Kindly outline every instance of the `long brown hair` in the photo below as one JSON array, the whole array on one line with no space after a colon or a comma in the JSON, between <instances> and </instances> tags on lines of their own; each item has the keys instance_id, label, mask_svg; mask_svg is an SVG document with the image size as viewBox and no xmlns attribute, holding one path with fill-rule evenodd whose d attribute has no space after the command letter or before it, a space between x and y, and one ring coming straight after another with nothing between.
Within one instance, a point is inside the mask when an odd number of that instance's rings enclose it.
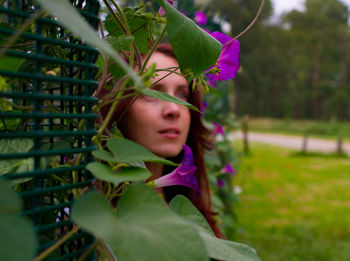
<instances>
[{"instance_id":1,"label":"long brown hair","mask_svg":"<svg viewBox=\"0 0 350 261\"><path fill-rule=\"evenodd\" d=\"M164 198L169 203L172 198L179 194L186 195L197 208L204 216L217 237L223 238L223 234L218 227L214 218L214 214L211 209L211 203L208 178L204 160L204 150L212 148L211 133L204 125L202 121L201 113L193 110L191 110L191 119L190 128L186 144L191 148L194 156L194 163L197 168L196 177L200 190L200 194L198 192L183 186L175 186L163 188ZM200 109L202 104L202 92L199 90L193 90L192 83L189 84L190 92L188 102ZM111 120L112 123L116 120L120 118L122 113L126 110L132 99L130 98L123 100L119 103ZM170 44L160 44L155 51L166 55L177 60ZM105 116L109 110L109 106L106 106L100 109L100 116ZM163 174L167 174L171 171L171 167L164 165ZM177 157L170 159L179 162L182 155L178 155ZM98 97L104 95L108 92L102 90ZM109 125L110 128L112 124Z\"/></svg>"}]
</instances>

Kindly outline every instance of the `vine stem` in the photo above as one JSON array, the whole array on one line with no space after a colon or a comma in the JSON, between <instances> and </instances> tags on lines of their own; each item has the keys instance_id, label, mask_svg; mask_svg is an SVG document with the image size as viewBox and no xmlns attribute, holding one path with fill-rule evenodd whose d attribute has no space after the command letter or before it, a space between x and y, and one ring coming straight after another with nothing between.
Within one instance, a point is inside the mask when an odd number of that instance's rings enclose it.
<instances>
[{"instance_id":1,"label":"vine stem","mask_svg":"<svg viewBox=\"0 0 350 261\"><path fill-rule=\"evenodd\" d=\"M117 22L125 34L128 34L128 31L125 26L119 18L114 12L107 0L103 0L103 1L113 17Z\"/></svg>"},{"instance_id":2,"label":"vine stem","mask_svg":"<svg viewBox=\"0 0 350 261\"><path fill-rule=\"evenodd\" d=\"M104 130L108 125L119 102L119 98L123 95L125 86L128 82L128 80L127 80L125 81L124 81L118 94L117 93L116 101L114 102L109 110L105 120L103 124L98 131L97 136L98 137L102 134Z\"/></svg>"},{"instance_id":3,"label":"vine stem","mask_svg":"<svg viewBox=\"0 0 350 261\"><path fill-rule=\"evenodd\" d=\"M96 247L97 245L97 241L95 241L83 254L79 257L78 261L82 261L86 260L87 256L88 258L89 256Z\"/></svg>"},{"instance_id":4,"label":"vine stem","mask_svg":"<svg viewBox=\"0 0 350 261\"><path fill-rule=\"evenodd\" d=\"M266 0L262 0L258 11L257 14L251 23L240 33L231 40L222 45L225 46L231 43L239 38L251 29L251 28L256 22L260 16L261 14Z\"/></svg>"},{"instance_id":5,"label":"vine stem","mask_svg":"<svg viewBox=\"0 0 350 261\"><path fill-rule=\"evenodd\" d=\"M74 234L81 228L78 226L74 226L73 229L64 236L53 245L47 249L34 259L34 261L40 261L47 257L49 255L56 249L59 247Z\"/></svg>"},{"instance_id":6,"label":"vine stem","mask_svg":"<svg viewBox=\"0 0 350 261\"><path fill-rule=\"evenodd\" d=\"M257 14L253 20L247 27L245 30L244 30L239 34L235 37L233 38L237 39L243 35L248 31L250 30L250 29L256 22L260 16L262 12L265 2L265 0L261 0L263 1L261 3L258 11Z\"/></svg>"},{"instance_id":7,"label":"vine stem","mask_svg":"<svg viewBox=\"0 0 350 261\"><path fill-rule=\"evenodd\" d=\"M126 107L124 111L123 111L119 117L119 118L115 121L117 125L122 118L123 118L130 107L142 94L142 93L138 92L135 96L131 101ZM168 73L164 76L155 82L150 86L152 86L156 84L163 79L167 77L173 73L175 73L176 70L179 70L177 69L173 70L166 70L164 71L169 71L169 73Z\"/></svg>"},{"instance_id":8,"label":"vine stem","mask_svg":"<svg viewBox=\"0 0 350 261\"><path fill-rule=\"evenodd\" d=\"M144 63L143 64L141 69L140 70L140 71L142 74L145 69L150 58L154 52L156 48L165 34L167 29L167 24L166 24L162 32L161 33L161 34L153 46L150 52L146 58Z\"/></svg>"},{"instance_id":9,"label":"vine stem","mask_svg":"<svg viewBox=\"0 0 350 261\"><path fill-rule=\"evenodd\" d=\"M132 43L130 45L130 53L129 64L132 69L133 66L134 60L135 54L136 56L140 67L141 63L141 56L139 51L134 41L132 41ZM116 0L110 0L115 7L119 13L124 24L126 29L126 34L128 35L132 35L127 19L123 11L115 1Z\"/></svg>"},{"instance_id":10,"label":"vine stem","mask_svg":"<svg viewBox=\"0 0 350 261\"><path fill-rule=\"evenodd\" d=\"M7 41L5 46L1 48L0 56L0 60L2 58L13 44L21 35L27 28L29 26L41 16L44 12L43 10L38 10L34 15L25 20L25 21L20 27Z\"/></svg>"},{"instance_id":11,"label":"vine stem","mask_svg":"<svg viewBox=\"0 0 350 261\"><path fill-rule=\"evenodd\" d=\"M102 248L102 249L106 255L108 261L118 261L118 260L114 253L113 252L113 251L108 244L107 244L101 240L100 243L100 244Z\"/></svg>"}]
</instances>

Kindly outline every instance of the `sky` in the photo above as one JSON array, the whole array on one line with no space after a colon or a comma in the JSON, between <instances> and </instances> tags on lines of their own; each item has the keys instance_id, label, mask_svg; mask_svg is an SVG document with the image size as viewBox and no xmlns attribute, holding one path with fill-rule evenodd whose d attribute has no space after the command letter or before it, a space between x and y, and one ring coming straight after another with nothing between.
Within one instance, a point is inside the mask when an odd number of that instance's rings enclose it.
<instances>
[{"instance_id":1,"label":"sky","mask_svg":"<svg viewBox=\"0 0 350 261\"><path fill-rule=\"evenodd\" d=\"M303 6L304 0L272 0L273 5L274 7L275 15L280 15L281 13L290 11L294 9L301 10L302 10ZM341 0L341 2L342 2L348 6L349 9L350 7L350 0Z\"/></svg>"}]
</instances>

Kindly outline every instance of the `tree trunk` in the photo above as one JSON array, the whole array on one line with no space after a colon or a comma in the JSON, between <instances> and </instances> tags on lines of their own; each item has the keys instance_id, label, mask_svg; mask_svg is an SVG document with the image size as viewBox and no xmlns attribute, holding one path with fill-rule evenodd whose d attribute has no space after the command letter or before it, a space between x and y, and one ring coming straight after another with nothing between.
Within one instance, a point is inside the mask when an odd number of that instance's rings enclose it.
<instances>
[{"instance_id":1,"label":"tree trunk","mask_svg":"<svg viewBox=\"0 0 350 261\"><path fill-rule=\"evenodd\" d=\"M313 116L316 119L320 119L322 114L321 110L319 85L320 77L320 45L317 45L316 48L313 61L312 71L311 80L312 96Z\"/></svg>"}]
</instances>

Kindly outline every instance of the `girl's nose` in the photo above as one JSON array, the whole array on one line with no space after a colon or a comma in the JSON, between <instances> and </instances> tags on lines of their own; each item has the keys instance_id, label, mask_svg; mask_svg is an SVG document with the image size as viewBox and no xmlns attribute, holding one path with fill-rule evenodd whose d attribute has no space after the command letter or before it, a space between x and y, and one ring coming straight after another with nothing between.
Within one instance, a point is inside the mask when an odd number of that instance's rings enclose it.
<instances>
[{"instance_id":1,"label":"girl's nose","mask_svg":"<svg viewBox=\"0 0 350 261\"><path fill-rule=\"evenodd\" d=\"M174 118L178 118L180 115L181 114L181 110L180 106L184 106L183 105L172 103L174 102L167 102L163 101L163 105L162 116L165 118L170 118L170 119Z\"/></svg>"}]
</instances>

